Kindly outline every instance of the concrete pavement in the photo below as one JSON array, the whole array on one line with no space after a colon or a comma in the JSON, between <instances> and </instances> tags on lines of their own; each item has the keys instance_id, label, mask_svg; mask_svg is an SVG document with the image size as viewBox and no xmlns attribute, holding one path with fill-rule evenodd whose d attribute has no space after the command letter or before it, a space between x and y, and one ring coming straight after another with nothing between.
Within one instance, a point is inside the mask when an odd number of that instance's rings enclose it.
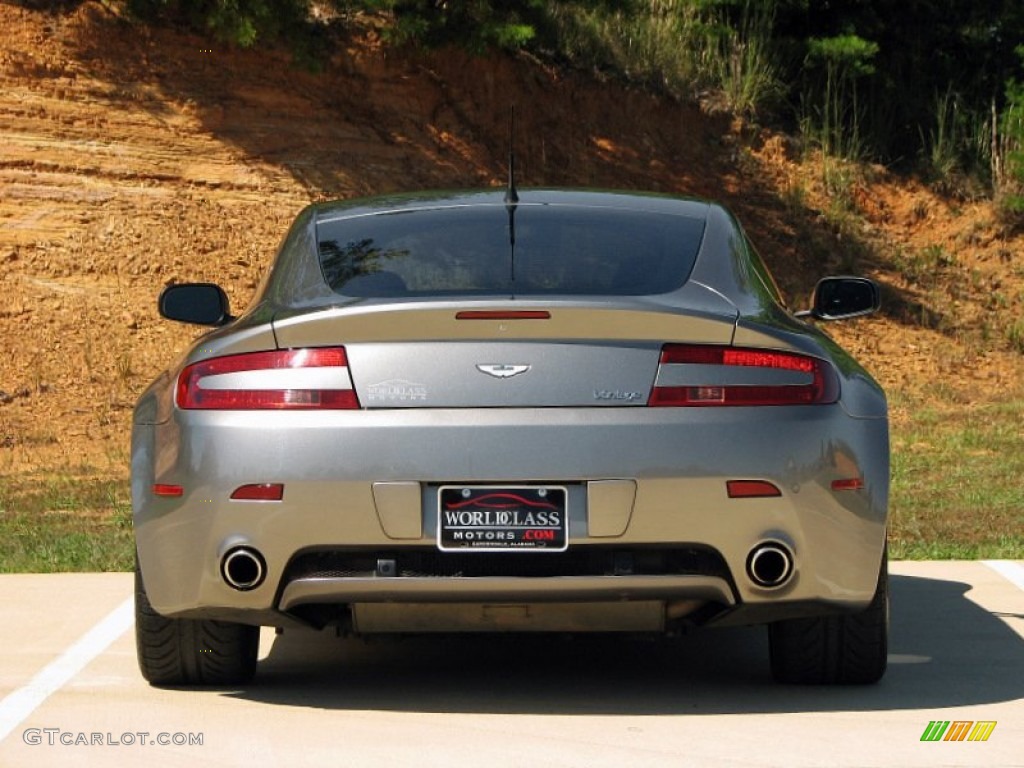
<instances>
[{"instance_id":1,"label":"concrete pavement","mask_svg":"<svg viewBox=\"0 0 1024 768\"><path fill-rule=\"evenodd\" d=\"M314 632L262 633L260 669L254 684L237 689L187 690L150 688L137 673L130 609L131 574L0 575L0 602L6 614L0 625L0 766L234 766L540 766L937 766L1024 766L1024 563L998 564L975 562L892 562L893 628L889 671L880 685L862 688L805 688L774 685L768 675L766 633L760 628L709 630L676 640L457 637L363 643ZM995 722L987 741L920 741L930 722Z\"/></svg>"}]
</instances>

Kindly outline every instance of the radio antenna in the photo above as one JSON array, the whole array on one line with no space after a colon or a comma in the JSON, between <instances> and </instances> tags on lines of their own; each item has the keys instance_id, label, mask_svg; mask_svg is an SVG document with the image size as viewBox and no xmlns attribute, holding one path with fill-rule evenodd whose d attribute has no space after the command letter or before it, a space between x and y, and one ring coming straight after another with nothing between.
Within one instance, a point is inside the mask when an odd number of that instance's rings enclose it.
<instances>
[{"instance_id":1,"label":"radio antenna","mask_svg":"<svg viewBox=\"0 0 1024 768\"><path fill-rule=\"evenodd\" d=\"M515 119L515 109L514 104L511 107L509 126L508 157L508 172L507 187L504 199L506 205L513 206L517 204L519 200L515 182L515 164L514 141Z\"/></svg>"},{"instance_id":2,"label":"radio antenna","mask_svg":"<svg viewBox=\"0 0 1024 768\"><path fill-rule=\"evenodd\" d=\"M508 214L508 225L510 250L509 277L509 291L513 299L515 295L515 246L516 242L515 223L515 215L519 199L515 183L514 129L515 125L514 103L511 107L509 126L508 171L507 187L504 199L505 206Z\"/></svg>"}]
</instances>

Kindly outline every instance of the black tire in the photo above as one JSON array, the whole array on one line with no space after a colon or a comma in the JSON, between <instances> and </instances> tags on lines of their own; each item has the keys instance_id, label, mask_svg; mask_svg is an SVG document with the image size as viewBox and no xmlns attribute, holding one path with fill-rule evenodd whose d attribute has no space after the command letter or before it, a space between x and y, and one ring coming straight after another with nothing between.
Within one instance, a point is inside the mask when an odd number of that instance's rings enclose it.
<instances>
[{"instance_id":1,"label":"black tire","mask_svg":"<svg viewBox=\"0 0 1024 768\"><path fill-rule=\"evenodd\" d=\"M153 609L148 599L137 563L135 573L135 622L137 657L142 676L152 685L233 685L245 683L252 679L256 670L259 640L259 627L230 622L165 618Z\"/></svg>"},{"instance_id":2,"label":"black tire","mask_svg":"<svg viewBox=\"0 0 1024 768\"><path fill-rule=\"evenodd\" d=\"M882 564L875 595L866 609L858 613L815 618L786 620L769 625L769 638L772 675L777 682L796 684L872 684L881 679L887 668L889 613L887 555L883 554Z\"/></svg>"}]
</instances>

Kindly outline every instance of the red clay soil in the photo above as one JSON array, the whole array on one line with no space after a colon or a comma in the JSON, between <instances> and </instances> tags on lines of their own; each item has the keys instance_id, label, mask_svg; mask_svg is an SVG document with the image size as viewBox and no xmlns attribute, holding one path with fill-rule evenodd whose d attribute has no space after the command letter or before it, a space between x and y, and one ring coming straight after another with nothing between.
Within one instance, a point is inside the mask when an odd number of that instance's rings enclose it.
<instances>
[{"instance_id":1,"label":"red clay soil","mask_svg":"<svg viewBox=\"0 0 1024 768\"><path fill-rule=\"evenodd\" d=\"M879 169L855 175L847 208L853 226L838 225L818 167L785 137L757 134L687 105L520 57L475 58L461 52L403 53L383 49L368 32L336 52L322 73L294 70L286 54L220 49L195 36L127 24L98 2L51 14L0 2L0 326L7 352L0 361L0 477L68 473L126 477L131 407L146 383L178 356L196 330L158 319L154 302L163 285L191 279L222 283L236 308L244 307L292 217L309 201L424 189L503 185L510 105L516 105L519 185L642 189L720 199L735 210L797 305L821 275L851 267L882 280L893 305L883 317L832 327L839 341L860 357L892 392L979 403L1020 389L1021 357L1004 338L1022 303L1021 241L1001 238L989 203L954 203ZM857 263L841 256L851 236L859 241Z\"/></svg>"}]
</instances>

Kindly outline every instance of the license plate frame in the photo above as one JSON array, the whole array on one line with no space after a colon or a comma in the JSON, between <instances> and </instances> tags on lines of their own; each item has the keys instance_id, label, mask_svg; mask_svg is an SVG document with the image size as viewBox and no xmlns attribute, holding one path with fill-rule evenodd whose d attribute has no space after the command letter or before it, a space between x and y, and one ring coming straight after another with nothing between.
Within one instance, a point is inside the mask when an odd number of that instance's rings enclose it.
<instances>
[{"instance_id":1,"label":"license plate frame","mask_svg":"<svg viewBox=\"0 0 1024 768\"><path fill-rule=\"evenodd\" d=\"M450 484L438 487L437 500L437 546L443 552L565 552L569 544L568 489L563 485L460 485Z\"/></svg>"}]
</instances>

